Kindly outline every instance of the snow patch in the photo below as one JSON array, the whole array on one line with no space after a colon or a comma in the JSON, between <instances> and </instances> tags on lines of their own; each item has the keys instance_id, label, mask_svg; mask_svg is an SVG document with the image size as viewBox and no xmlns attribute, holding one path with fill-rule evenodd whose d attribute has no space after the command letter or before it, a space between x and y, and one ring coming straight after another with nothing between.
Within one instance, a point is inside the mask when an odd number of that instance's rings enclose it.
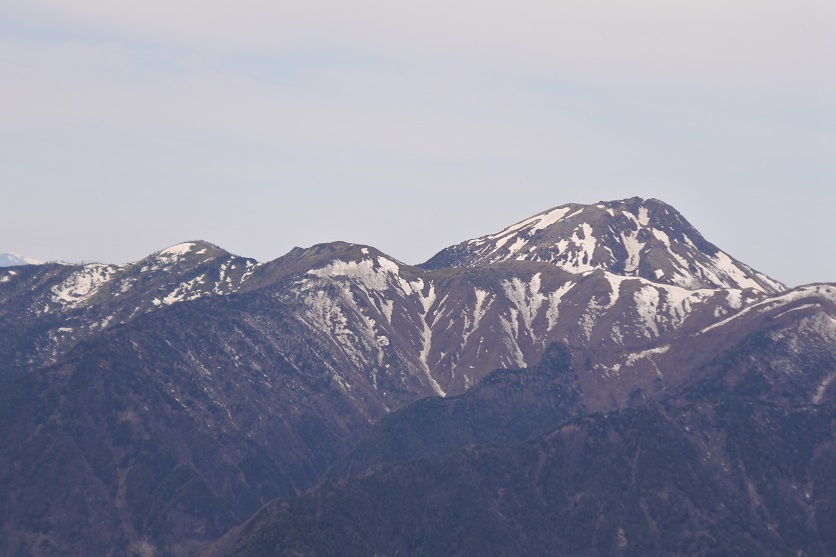
<instances>
[{"instance_id":1,"label":"snow patch","mask_svg":"<svg viewBox=\"0 0 836 557\"><path fill-rule=\"evenodd\" d=\"M815 394L812 399L812 404L820 404L829 386L836 377L836 374L831 374L825 378L823 382L819 385Z\"/></svg>"},{"instance_id":2,"label":"snow patch","mask_svg":"<svg viewBox=\"0 0 836 557\"><path fill-rule=\"evenodd\" d=\"M500 322L503 329L506 334L502 341L513 356L513 360L509 360L509 365L521 368L526 367L526 363L518 342L519 331L518 320L518 309L510 308L510 319L506 319L505 316L500 316Z\"/></svg>"},{"instance_id":3,"label":"snow patch","mask_svg":"<svg viewBox=\"0 0 836 557\"><path fill-rule=\"evenodd\" d=\"M726 300L729 306L733 309L739 309L742 305L742 290L738 289L730 289L727 294L727 298Z\"/></svg>"},{"instance_id":4,"label":"snow patch","mask_svg":"<svg viewBox=\"0 0 836 557\"><path fill-rule=\"evenodd\" d=\"M391 324L392 320L394 305L394 300L384 300L380 306L381 311L389 324Z\"/></svg>"},{"instance_id":5,"label":"snow patch","mask_svg":"<svg viewBox=\"0 0 836 557\"><path fill-rule=\"evenodd\" d=\"M592 227L587 223L583 223L574 231L570 240L575 248L571 253L566 251L570 243L565 240L558 241L557 247L561 255L566 254L565 260L556 264L568 272L577 273L582 273L591 271L595 269L593 262L593 255L597 242L596 238L592 235ZM583 235L583 239L578 235L579 230Z\"/></svg>"},{"instance_id":6,"label":"snow patch","mask_svg":"<svg viewBox=\"0 0 836 557\"><path fill-rule=\"evenodd\" d=\"M380 266L383 270L391 273L395 275L399 275L399 266L394 262L384 257L378 257L378 262Z\"/></svg>"},{"instance_id":7,"label":"snow patch","mask_svg":"<svg viewBox=\"0 0 836 557\"><path fill-rule=\"evenodd\" d=\"M730 284L726 286L738 286L742 288L751 288L764 293L764 288L759 283L748 276L746 272L736 265L732 259L726 253L719 251L713 258L718 270L732 280L734 284Z\"/></svg>"},{"instance_id":8,"label":"snow patch","mask_svg":"<svg viewBox=\"0 0 836 557\"><path fill-rule=\"evenodd\" d=\"M622 242L627 252L628 256L625 262L625 272L629 274L635 274L638 270L641 258L641 252L647 243L640 242L637 238L637 232L627 235L621 232L621 236Z\"/></svg>"},{"instance_id":9,"label":"snow patch","mask_svg":"<svg viewBox=\"0 0 836 557\"><path fill-rule=\"evenodd\" d=\"M532 340L536 338L532 325L533 320L537 315L544 301L548 298L540 293L541 281L541 273L536 273L527 284L515 277L510 281L502 281L502 287L508 299L515 305Z\"/></svg>"},{"instance_id":10,"label":"snow patch","mask_svg":"<svg viewBox=\"0 0 836 557\"><path fill-rule=\"evenodd\" d=\"M804 299L811 296L819 296L824 295L830 298L832 294L831 289L827 287L822 288L821 285L810 285L797 288L776 296L770 297L743 308L741 311L723 320L702 329L698 334L702 334L727 324L755 310L762 310L766 311L777 308L795 301Z\"/></svg>"},{"instance_id":11,"label":"snow patch","mask_svg":"<svg viewBox=\"0 0 836 557\"><path fill-rule=\"evenodd\" d=\"M628 277L612 274L614 273L605 272L605 277L609 282L611 289L610 301L606 309L613 307L618 300L622 283L627 280L633 280Z\"/></svg>"},{"instance_id":12,"label":"snow patch","mask_svg":"<svg viewBox=\"0 0 836 557\"><path fill-rule=\"evenodd\" d=\"M716 291L707 289L691 290L676 286L665 285L659 287L664 294L664 305L670 317L672 325L676 327L680 326L690 314L694 304L702 302L714 295Z\"/></svg>"},{"instance_id":13,"label":"snow patch","mask_svg":"<svg viewBox=\"0 0 836 557\"><path fill-rule=\"evenodd\" d=\"M158 255L165 258L169 258L182 256L188 253L192 248L196 244L189 242L183 243L172 246L160 251Z\"/></svg>"},{"instance_id":14,"label":"snow patch","mask_svg":"<svg viewBox=\"0 0 836 557\"><path fill-rule=\"evenodd\" d=\"M650 220L648 210L646 207L642 206L639 209L639 214L638 219L639 223L643 226L647 226Z\"/></svg>"},{"instance_id":15,"label":"snow patch","mask_svg":"<svg viewBox=\"0 0 836 557\"><path fill-rule=\"evenodd\" d=\"M548 294L548 299L547 318L548 324L547 331L551 331L557 323L559 318L559 306L563 298L576 284L572 282L567 282L554 291Z\"/></svg>"},{"instance_id":16,"label":"snow patch","mask_svg":"<svg viewBox=\"0 0 836 557\"><path fill-rule=\"evenodd\" d=\"M77 306L92 297L100 287L112 278L112 273L118 268L111 266L96 264L89 264L74 272L61 283L52 288L52 301L71 306Z\"/></svg>"},{"instance_id":17,"label":"snow patch","mask_svg":"<svg viewBox=\"0 0 836 557\"><path fill-rule=\"evenodd\" d=\"M422 278L417 281L410 283L415 293L419 295L419 300L423 308L423 312L420 317L423 328L421 332L422 336L422 348L419 357L430 384L435 392L442 397L447 395L432 376L428 363L428 358L432 343L432 330L428 319L428 315L432 306L436 299L436 295L434 285L430 282L427 294L423 294L424 284Z\"/></svg>"},{"instance_id":18,"label":"snow patch","mask_svg":"<svg viewBox=\"0 0 836 557\"><path fill-rule=\"evenodd\" d=\"M196 288L200 285L204 285L207 278L205 274L188 281L181 283L178 287L161 300L162 304L169 305L185 300L191 300L199 298L205 293L199 290L195 292Z\"/></svg>"},{"instance_id":19,"label":"snow patch","mask_svg":"<svg viewBox=\"0 0 836 557\"><path fill-rule=\"evenodd\" d=\"M527 227L529 235L539 230L541 230L561 220L571 209L567 207L553 209L545 213L531 217L518 223L506 228L496 234L485 237L492 240L500 238Z\"/></svg>"},{"instance_id":20,"label":"snow patch","mask_svg":"<svg viewBox=\"0 0 836 557\"><path fill-rule=\"evenodd\" d=\"M516 253L522 249L526 244L526 240L520 236L508 249L509 253L508 255L510 256Z\"/></svg>"},{"instance_id":21,"label":"snow patch","mask_svg":"<svg viewBox=\"0 0 836 557\"><path fill-rule=\"evenodd\" d=\"M474 291L476 303L473 312L473 319L472 326L466 313L464 316L464 330L461 348L464 348L469 338L478 328L482 319L492 304L493 302L489 301L486 307L485 303L488 297L488 292L475 287Z\"/></svg>"},{"instance_id":22,"label":"snow patch","mask_svg":"<svg viewBox=\"0 0 836 557\"><path fill-rule=\"evenodd\" d=\"M359 262L351 261L334 260L323 268L309 270L307 274L323 278L344 277L350 278L359 281L362 285L371 290L382 291L387 289L389 285L389 276L385 270L381 268L375 268L371 260L365 259Z\"/></svg>"},{"instance_id":23,"label":"snow patch","mask_svg":"<svg viewBox=\"0 0 836 557\"><path fill-rule=\"evenodd\" d=\"M645 335L649 338L658 337L659 333L658 327L656 322L658 315L658 311L660 299L659 292L657 289L651 286L645 286L633 294L636 305L636 310L645 329Z\"/></svg>"},{"instance_id":24,"label":"snow patch","mask_svg":"<svg viewBox=\"0 0 836 557\"><path fill-rule=\"evenodd\" d=\"M639 360L655 355L663 354L669 351L670 347L669 344L664 346L650 349L639 352L633 353L628 355L626 359L626 365L632 365Z\"/></svg>"}]
</instances>

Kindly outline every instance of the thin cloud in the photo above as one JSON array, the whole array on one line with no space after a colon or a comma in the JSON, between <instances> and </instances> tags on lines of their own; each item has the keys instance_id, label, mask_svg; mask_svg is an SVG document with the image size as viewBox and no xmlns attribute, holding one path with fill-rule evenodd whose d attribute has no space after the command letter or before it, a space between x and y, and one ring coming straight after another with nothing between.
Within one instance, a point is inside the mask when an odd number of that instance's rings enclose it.
<instances>
[{"instance_id":1,"label":"thin cloud","mask_svg":"<svg viewBox=\"0 0 836 557\"><path fill-rule=\"evenodd\" d=\"M30 251L41 258L73 258L70 249L100 249L76 258L120 261L196 235L266 260L298 244L341 238L375 244L408 261L417 261L446 244L501 226L557 203L639 195L662 197L706 224L711 240L743 237L733 217L715 218L716 198L734 190L737 199L753 198L791 182L794 196L824 193L836 175L831 152L836 134L835 18L833 2L593 2L297 2L134 2L35 1L0 6L0 96L8 110L0 112L1 179L23 203L56 203L54 208L0 222L1 235L36 238L35 227L59 227L73 245L56 254ZM108 211L119 210L127 230L136 230L150 214L163 223L151 233L113 238L105 249L93 223ZM788 203L777 201L756 213L765 223ZM310 213L321 215L315 231L305 223ZM284 199L296 208L274 217ZM426 227L426 214L432 214L438 226ZM735 254L747 261L744 241ZM27 253L25 244L7 248Z\"/></svg>"}]
</instances>

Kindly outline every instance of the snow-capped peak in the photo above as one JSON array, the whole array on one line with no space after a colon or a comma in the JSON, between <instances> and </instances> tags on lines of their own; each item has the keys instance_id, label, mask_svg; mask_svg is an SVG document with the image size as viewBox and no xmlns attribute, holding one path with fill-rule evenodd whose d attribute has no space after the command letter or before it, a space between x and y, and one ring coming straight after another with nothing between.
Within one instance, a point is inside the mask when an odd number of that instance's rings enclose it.
<instances>
[{"instance_id":1,"label":"snow-capped peak","mask_svg":"<svg viewBox=\"0 0 836 557\"><path fill-rule=\"evenodd\" d=\"M186 256L207 256L216 255L220 253L225 253L222 249L210 243L201 241L192 241L190 242L185 242L173 245L156 253L156 258L166 260L177 260Z\"/></svg>"},{"instance_id":2,"label":"snow-capped peak","mask_svg":"<svg viewBox=\"0 0 836 557\"><path fill-rule=\"evenodd\" d=\"M654 199L633 198L588 205L568 204L545 211L506 228L497 233L470 240L443 250L421 266L425 268L476 267L507 261L535 261L549 263L575 275L601 269L624 276L636 276L689 289L712 288L749 288L770 293L784 291L783 285L739 262L706 240L673 207Z\"/></svg>"},{"instance_id":3,"label":"snow-capped peak","mask_svg":"<svg viewBox=\"0 0 836 557\"><path fill-rule=\"evenodd\" d=\"M0 253L0 267L5 267L31 264L36 265L42 264L45 262L15 253Z\"/></svg>"}]
</instances>

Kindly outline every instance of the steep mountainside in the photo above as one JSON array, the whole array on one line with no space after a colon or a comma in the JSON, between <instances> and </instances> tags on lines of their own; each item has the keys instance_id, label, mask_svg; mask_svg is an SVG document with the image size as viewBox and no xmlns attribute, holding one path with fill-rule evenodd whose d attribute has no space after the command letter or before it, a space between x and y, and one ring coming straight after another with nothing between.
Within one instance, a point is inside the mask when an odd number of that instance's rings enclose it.
<instances>
[{"instance_id":1,"label":"steep mountainside","mask_svg":"<svg viewBox=\"0 0 836 557\"><path fill-rule=\"evenodd\" d=\"M821 285L804 288L684 338L656 364L659 374L687 371L678 385L633 402L629 408L579 417L588 387L573 370L565 347L552 346L542 364L525 370L497 370L460 398L422 400L386 417L329 473L330 478L297 499L271 502L243 526L229 533L207 555L385 554L528 555L831 555L836 549L836 472L836 286ZM707 346L716 348L698 360L693 357Z\"/></svg>"},{"instance_id":2,"label":"steep mountainside","mask_svg":"<svg viewBox=\"0 0 836 557\"><path fill-rule=\"evenodd\" d=\"M612 411L663 397L709 402L718 397L733 395L755 401L791 406L813 405L836 400L836 286L814 285L788 293L698 333L677 338L672 346L663 346L638 355L634 353L601 356L601 360L621 359L619 364L597 364L579 372L566 347L552 344L540 364L521 370L497 370L460 397L421 400L384 418L329 472L328 477L360 476L384 463L443 455L474 444L519 442L589 411ZM620 369L621 363L632 360L632 367Z\"/></svg>"},{"instance_id":3,"label":"steep mountainside","mask_svg":"<svg viewBox=\"0 0 836 557\"><path fill-rule=\"evenodd\" d=\"M297 249L267 264L237 256L205 242L180 243L129 265L39 265L0 269L0 435L6 448L0 452L0 555L191 555L273 497L291 497L309 488L382 418L420 399L440 394L388 419L332 472L354 474L399 459L452 453L472 443L516 443L588 413L632 407L675 391L731 389L775 404L775 392L794 405L831 400L834 287L820 284L791 291L709 245L676 211L658 201L633 199L590 206L567 206L531 218L486 241L476 240L446 250L424 265L411 267L371 247L338 242ZM751 376L723 373L747 365ZM799 374L817 383L798 387ZM386 426L404 436L394 443ZM527 241L506 258L503 250ZM759 349L741 352L747 342Z\"/></svg>"},{"instance_id":4,"label":"steep mountainside","mask_svg":"<svg viewBox=\"0 0 836 557\"><path fill-rule=\"evenodd\" d=\"M0 456L0 555L188 555L246 517L272 497L293 495L313 484L338 455L344 454L363 431L387 409L371 388L358 380L347 393L334 377L343 365L281 306L257 296L196 301L149 314L95 336L75 347L60 363L7 381L0 393L0 437L5 441Z\"/></svg>"},{"instance_id":5,"label":"steep mountainside","mask_svg":"<svg viewBox=\"0 0 836 557\"><path fill-rule=\"evenodd\" d=\"M173 246L134 263L122 266L99 264L75 265L49 264L0 270L0 351L0 382L31 369L54 363L79 341L95 333L175 303L236 292L250 277L258 266L254 260L233 256L213 245L201 242L191 242Z\"/></svg>"},{"instance_id":6,"label":"steep mountainside","mask_svg":"<svg viewBox=\"0 0 836 557\"><path fill-rule=\"evenodd\" d=\"M552 344L540 363L529 368L496 370L463 395L445 398L435 397L423 399L385 417L343 458L327 472L327 477L359 476L385 463L443 455L474 444L503 444L516 443L553 428L558 424L587 413L577 375L569 349L562 344Z\"/></svg>"},{"instance_id":7,"label":"steep mountainside","mask_svg":"<svg viewBox=\"0 0 836 557\"><path fill-rule=\"evenodd\" d=\"M55 362L78 342L92 334L177 303L255 291L265 291L292 309L316 335L326 335L373 382L382 374L407 384L417 380L439 394L459 394L493 368L524 366L538 361L547 345L558 340L574 346L619 347L640 350L672 335L693 332L768 295L754 288L708 289L690 290L637 277L624 277L602 269L575 275L540 262L514 261L470 269L424 270L402 264L372 248L342 243L327 244L293 252L271 263L259 264L203 244L193 243L173 247L127 267L89 265L82 267L48 266L0 271L0 325L7 333L0 342L0 379Z\"/></svg>"},{"instance_id":8,"label":"steep mountainside","mask_svg":"<svg viewBox=\"0 0 836 557\"><path fill-rule=\"evenodd\" d=\"M529 335L542 340L564 340L570 346L550 345L540 366L496 371L462 396L422 400L384 418L326 475L330 478L299 498L272 502L214 546L206 555L388 554L677 555L831 555L836 549L836 515L831 500L836 490L836 406L836 285L812 285L789 290L736 262L735 268L759 284L741 288L719 288L715 271L707 288L686 289L709 276L706 265L689 264L694 282L667 284L662 279L612 273L613 265L571 270L558 259L540 263L559 267L572 293L559 306L560 320L569 321L564 338ZM521 274L533 262L472 252L476 241L445 250L424 267L470 269L477 278L486 270L512 269ZM538 316L539 275L553 273L531 268L530 275L516 276L520 315Z\"/></svg>"},{"instance_id":9,"label":"steep mountainside","mask_svg":"<svg viewBox=\"0 0 836 557\"><path fill-rule=\"evenodd\" d=\"M836 491L836 410L833 403L791 408L730 398L683 406L649 404L616 413L587 415L517 446L474 446L444 458L416 460L388 465L362 478L324 482L300 498L272 502L206 552L205 557L283 555L591 555L626 556L793 555L826 556L836 553L836 507L833 502Z\"/></svg>"},{"instance_id":10,"label":"steep mountainside","mask_svg":"<svg viewBox=\"0 0 836 557\"><path fill-rule=\"evenodd\" d=\"M702 288L750 288L774 294L784 289L783 285L739 262L706 240L673 207L654 199L631 199L588 205L567 204L538 214L494 234L474 239L443 250L423 265L427 268L472 267L511 260L547 262L571 273L582 273L597 269L604 269L621 276L635 276L692 290Z\"/></svg>"}]
</instances>

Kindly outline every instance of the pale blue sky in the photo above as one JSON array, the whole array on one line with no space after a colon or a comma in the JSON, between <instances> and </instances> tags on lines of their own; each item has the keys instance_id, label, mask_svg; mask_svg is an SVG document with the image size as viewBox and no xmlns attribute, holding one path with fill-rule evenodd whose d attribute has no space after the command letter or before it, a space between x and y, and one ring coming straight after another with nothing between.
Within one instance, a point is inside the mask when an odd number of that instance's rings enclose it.
<instances>
[{"instance_id":1,"label":"pale blue sky","mask_svg":"<svg viewBox=\"0 0 836 557\"><path fill-rule=\"evenodd\" d=\"M203 238L238 254L269 260L299 246L337 239L370 244L407 263L421 262L445 246L496 230L555 205L639 196L656 197L674 205L710 240L736 257L789 284L836 280L836 3L829 0L672 2L659 0L566 2L465 2L460 0L409 2L295 2L145 1L134 6L95 0L25 1L0 3L0 186L2 193L0 249L43 259L131 261L183 240Z\"/></svg>"}]
</instances>

